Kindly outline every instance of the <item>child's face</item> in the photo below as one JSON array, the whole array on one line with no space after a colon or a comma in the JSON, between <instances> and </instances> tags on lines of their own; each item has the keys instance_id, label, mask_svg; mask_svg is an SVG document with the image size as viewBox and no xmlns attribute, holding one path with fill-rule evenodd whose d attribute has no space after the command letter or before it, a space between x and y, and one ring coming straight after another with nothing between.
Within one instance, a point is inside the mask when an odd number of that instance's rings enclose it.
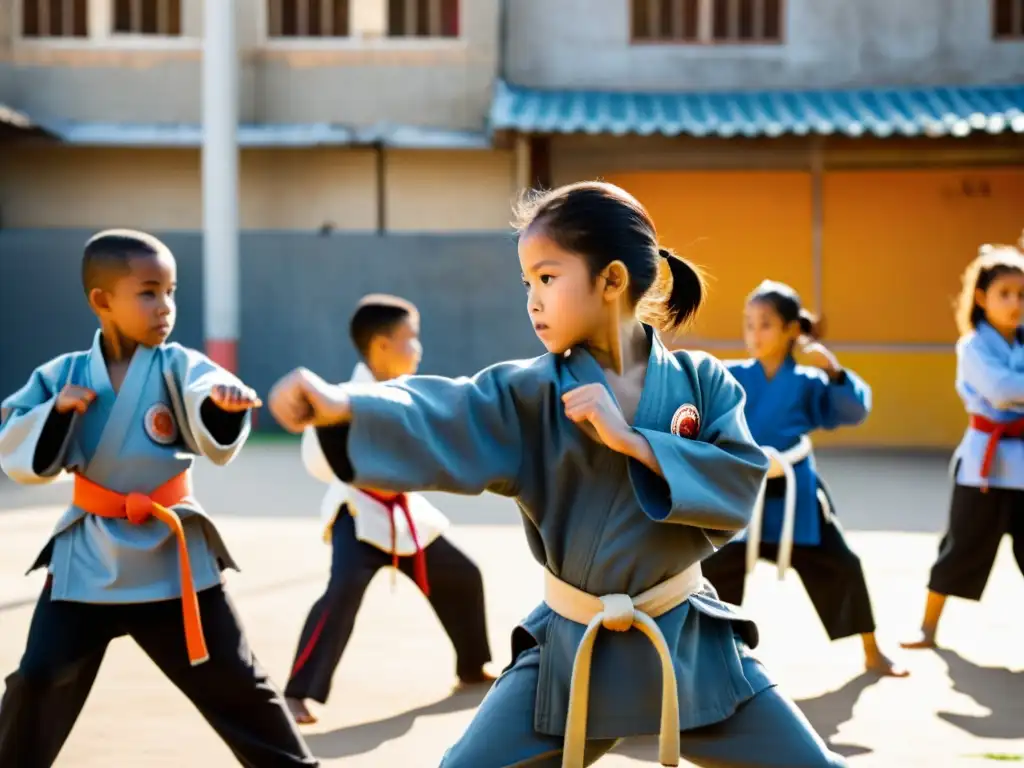
<instances>
[{"instance_id":1,"label":"child's face","mask_svg":"<svg viewBox=\"0 0 1024 768\"><path fill-rule=\"evenodd\" d=\"M528 292L528 312L536 334L549 353L560 354L588 338L599 325L607 310L601 291L596 290L588 266L583 258L563 250L541 231L519 238L519 253L523 280Z\"/></svg>"},{"instance_id":2,"label":"child's face","mask_svg":"<svg viewBox=\"0 0 1024 768\"><path fill-rule=\"evenodd\" d=\"M135 257L129 260L129 273L117 279L110 291L95 289L89 299L99 317L113 325L124 337L146 346L157 346L165 341L171 333L175 324L176 308L174 293L176 286L176 265L173 258L165 254Z\"/></svg>"},{"instance_id":3,"label":"child's face","mask_svg":"<svg viewBox=\"0 0 1024 768\"><path fill-rule=\"evenodd\" d=\"M397 323L389 334L381 335L377 340L377 358L390 377L395 378L406 375L412 375L416 373L422 356L422 347L419 337L419 324L410 317L406 317Z\"/></svg>"},{"instance_id":4,"label":"child's face","mask_svg":"<svg viewBox=\"0 0 1024 768\"><path fill-rule=\"evenodd\" d=\"M749 354L756 359L769 359L785 355L799 335L799 326L797 322L786 323L770 303L762 301L752 301L747 304L744 314L744 340Z\"/></svg>"},{"instance_id":5,"label":"child's face","mask_svg":"<svg viewBox=\"0 0 1024 768\"><path fill-rule=\"evenodd\" d=\"M1021 325L1022 310L1024 310L1024 274L1017 272L1009 272L995 278L984 291L976 290L976 302L984 310L988 322L998 330L1008 333L1014 332Z\"/></svg>"}]
</instances>

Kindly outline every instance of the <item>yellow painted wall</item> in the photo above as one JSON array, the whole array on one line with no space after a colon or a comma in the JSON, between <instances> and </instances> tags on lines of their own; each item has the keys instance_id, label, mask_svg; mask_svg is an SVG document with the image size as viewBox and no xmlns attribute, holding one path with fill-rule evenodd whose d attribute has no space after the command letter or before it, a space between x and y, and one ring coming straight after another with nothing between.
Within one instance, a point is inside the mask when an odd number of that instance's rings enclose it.
<instances>
[{"instance_id":1,"label":"yellow painted wall","mask_svg":"<svg viewBox=\"0 0 1024 768\"><path fill-rule=\"evenodd\" d=\"M824 182L823 261L823 303L828 318L828 337L835 341L915 343L955 342L956 335L951 306L960 286L959 276L982 242L1015 242L1024 227L1024 167L827 172ZM964 184L980 189L987 184L988 196L964 195Z\"/></svg>"},{"instance_id":2,"label":"yellow painted wall","mask_svg":"<svg viewBox=\"0 0 1024 768\"><path fill-rule=\"evenodd\" d=\"M966 424L966 417L961 403L953 387L955 372L955 358L953 353L937 352L842 352L837 354L843 365L861 376L872 387L873 407L868 419L861 426L813 433L812 438L816 446L838 446L912 448L950 448L959 442ZM702 349L722 359L743 358L742 350L703 346Z\"/></svg>"},{"instance_id":3,"label":"yellow painted wall","mask_svg":"<svg viewBox=\"0 0 1024 768\"><path fill-rule=\"evenodd\" d=\"M1024 226L1024 167L967 167L950 169L828 171L823 184L823 307L813 307L810 178L807 173L768 171L679 171L624 173L608 177L637 196L652 213L664 242L709 269L715 281L702 319L678 345L695 344L723 358L742 356L742 350L714 347L715 340L739 340L743 297L767 276L794 285L811 310L821 311L827 319L825 344L834 344L841 362L861 375L873 387L874 410L863 426L816 435L818 445L952 448L961 437L967 419L954 389L956 336L951 305L959 289L959 275L983 242L1015 242ZM870 351L843 351L843 345L870 346ZM914 345L936 345L935 349L907 350Z\"/></svg>"},{"instance_id":4,"label":"yellow painted wall","mask_svg":"<svg viewBox=\"0 0 1024 768\"><path fill-rule=\"evenodd\" d=\"M804 295L810 295L812 287L811 194L810 175L800 172L767 172L729 171L699 172L678 171L674 172L640 172L608 176L607 180L628 190L647 207L656 224L661 241L695 263L706 268L711 279L708 302L692 332L701 338L733 339L740 338L745 297L762 279L769 277L789 283Z\"/></svg>"}]
</instances>

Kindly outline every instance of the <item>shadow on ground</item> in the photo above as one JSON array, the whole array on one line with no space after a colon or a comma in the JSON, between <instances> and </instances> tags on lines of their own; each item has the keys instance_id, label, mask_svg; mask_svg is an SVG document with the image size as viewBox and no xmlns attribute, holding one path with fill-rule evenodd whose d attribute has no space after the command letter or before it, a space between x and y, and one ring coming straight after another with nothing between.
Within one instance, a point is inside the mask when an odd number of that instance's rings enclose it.
<instances>
[{"instance_id":1,"label":"shadow on ground","mask_svg":"<svg viewBox=\"0 0 1024 768\"><path fill-rule=\"evenodd\" d=\"M487 691L485 685L468 689L454 691L450 696L430 704L403 712L384 719L344 727L324 733L306 735L306 741L314 755L323 759L333 759L368 753L385 743L404 736L419 717L447 714L477 708Z\"/></svg>"},{"instance_id":2,"label":"shadow on ground","mask_svg":"<svg viewBox=\"0 0 1024 768\"><path fill-rule=\"evenodd\" d=\"M946 664L955 691L971 698L981 707L989 710L989 714L982 716L974 716L939 711L938 718L978 738L1007 740L1020 738L1024 725L1024 671L1014 671L1003 668L980 666L964 658L952 650L940 649L935 652Z\"/></svg>"},{"instance_id":3,"label":"shadow on ground","mask_svg":"<svg viewBox=\"0 0 1024 768\"><path fill-rule=\"evenodd\" d=\"M839 689L813 698L795 701L818 733L828 744L833 751L846 757L853 757L870 753L871 749L867 747L833 742L832 738L838 734L840 726L852 719L855 706L864 691L880 679L877 675L866 673L850 680ZM645 737L624 742L612 752L636 759L657 763L658 758L657 737Z\"/></svg>"}]
</instances>

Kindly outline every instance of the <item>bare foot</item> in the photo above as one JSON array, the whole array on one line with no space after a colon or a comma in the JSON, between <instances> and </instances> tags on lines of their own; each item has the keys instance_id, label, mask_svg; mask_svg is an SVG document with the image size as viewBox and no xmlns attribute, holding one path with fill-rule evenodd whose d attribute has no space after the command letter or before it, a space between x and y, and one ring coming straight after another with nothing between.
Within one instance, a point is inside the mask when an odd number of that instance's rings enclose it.
<instances>
[{"instance_id":1,"label":"bare foot","mask_svg":"<svg viewBox=\"0 0 1024 768\"><path fill-rule=\"evenodd\" d=\"M922 631L914 638L899 643L900 647L907 649L932 649L936 648L935 637L934 633L930 633Z\"/></svg>"},{"instance_id":2,"label":"bare foot","mask_svg":"<svg viewBox=\"0 0 1024 768\"><path fill-rule=\"evenodd\" d=\"M316 723L317 719L308 709L304 701L299 699L290 698L286 698L286 703L291 714L296 723L302 725L307 725Z\"/></svg>"},{"instance_id":3,"label":"bare foot","mask_svg":"<svg viewBox=\"0 0 1024 768\"><path fill-rule=\"evenodd\" d=\"M458 687L469 687L483 685L491 685L497 679L495 675L482 666L478 671L469 674L459 675Z\"/></svg>"},{"instance_id":4,"label":"bare foot","mask_svg":"<svg viewBox=\"0 0 1024 768\"><path fill-rule=\"evenodd\" d=\"M909 676L909 670L898 665L882 653L871 656L867 656L865 660L865 670L884 676L901 678Z\"/></svg>"}]
</instances>

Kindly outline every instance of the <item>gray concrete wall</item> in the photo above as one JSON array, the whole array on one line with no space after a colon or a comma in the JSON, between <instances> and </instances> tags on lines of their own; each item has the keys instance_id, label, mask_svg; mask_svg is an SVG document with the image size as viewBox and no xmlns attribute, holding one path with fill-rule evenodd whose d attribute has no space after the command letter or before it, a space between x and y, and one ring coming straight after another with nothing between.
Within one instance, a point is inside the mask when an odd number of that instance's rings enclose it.
<instances>
[{"instance_id":1,"label":"gray concrete wall","mask_svg":"<svg viewBox=\"0 0 1024 768\"><path fill-rule=\"evenodd\" d=\"M240 53L240 120L247 123L334 123L362 127L384 122L440 128L482 130L498 64L499 0L475 0L461 4L460 39L310 39L268 40L266 36L265 0L238 0L237 36ZM14 0L0 0L0 87L7 86L0 95L39 118L82 121L154 123L198 123L201 119L202 0L183 0L183 37L128 44L105 38L53 42L23 40L11 29L17 17Z\"/></svg>"},{"instance_id":2,"label":"gray concrete wall","mask_svg":"<svg viewBox=\"0 0 1024 768\"><path fill-rule=\"evenodd\" d=\"M507 78L516 83L539 87L671 90L678 89L833 87L858 85L912 83L945 84L1016 81L1024 77L1024 43L994 42L991 37L991 3L983 0L786 0L783 45L631 45L629 0L512 0L509 4Z\"/></svg>"},{"instance_id":3,"label":"gray concrete wall","mask_svg":"<svg viewBox=\"0 0 1024 768\"><path fill-rule=\"evenodd\" d=\"M239 353L240 375L263 395L278 377L294 366L304 365L335 381L349 377L356 358L348 339L348 319L357 299L369 292L393 292L414 301L422 311L425 354L421 372L448 375L470 374L498 360L539 355L543 350L528 324L513 237L507 234L443 236L345 235L326 237L287 233L245 233L241 244L242 334ZM60 353L87 347L97 326L79 287L79 254L89 232L82 230L0 230L0 281L5 299L0 305L0 398L22 386L33 368ZM173 339L201 349L203 344L202 237L191 232L161 235L177 256L179 268L179 315ZM260 420L260 428L276 428L266 416Z\"/></svg>"}]
</instances>

